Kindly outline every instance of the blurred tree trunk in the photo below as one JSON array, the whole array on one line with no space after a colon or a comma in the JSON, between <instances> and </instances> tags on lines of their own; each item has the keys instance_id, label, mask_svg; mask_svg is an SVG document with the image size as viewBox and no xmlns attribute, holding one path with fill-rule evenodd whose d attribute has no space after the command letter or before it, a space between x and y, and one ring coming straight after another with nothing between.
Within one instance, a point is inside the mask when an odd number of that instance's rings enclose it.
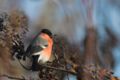
<instances>
[{"instance_id":1,"label":"blurred tree trunk","mask_svg":"<svg viewBox=\"0 0 120 80\"><path fill-rule=\"evenodd\" d=\"M105 39L105 44L102 45L104 45L103 47L102 54L100 54L99 49L100 51L99 47L100 48L98 44L98 38L97 31L93 28L95 27L91 27L87 28L86 32L87 30L87 32L85 40L84 47L85 48L84 51L82 62L82 67L78 67L77 70L78 74L77 72L78 76L77 75L78 79L79 80L97 80L95 79L100 80L102 79L107 75L107 71L108 72L111 74L109 71L110 70L106 71L108 70L106 69L112 69L114 63L113 54L112 56L112 51L113 45L114 47L116 43L116 39L114 35L108 30L107 31L108 34L110 38L109 37L106 41ZM96 70L95 73L98 69L98 73L93 74L95 75L92 74L94 70ZM98 78L100 78L100 79L95 78L94 76L99 76ZM103 78L101 77L100 77L100 75L104 77Z\"/></svg>"},{"instance_id":2,"label":"blurred tree trunk","mask_svg":"<svg viewBox=\"0 0 120 80\"><path fill-rule=\"evenodd\" d=\"M98 51L98 42L97 37L98 37L95 29L91 27L92 28L88 28L87 31L87 33L84 46L85 46L84 55L83 64L92 64L99 65L103 65L103 64L101 60L100 55Z\"/></svg>"},{"instance_id":3,"label":"blurred tree trunk","mask_svg":"<svg viewBox=\"0 0 120 80\"><path fill-rule=\"evenodd\" d=\"M89 27L88 29L87 27L87 32L84 45L85 47L84 46L85 50L84 48L83 61L82 60L83 64L82 62L83 66L87 65L90 66L88 65L93 65L94 64L96 66L100 65L98 66L102 65L103 65L103 64L99 55L98 51L97 38L97 34L94 28L93 27ZM85 72L86 71L82 70L83 72L80 74L82 74L82 78L77 79L79 80L92 80L91 75L89 72Z\"/></svg>"}]
</instances>

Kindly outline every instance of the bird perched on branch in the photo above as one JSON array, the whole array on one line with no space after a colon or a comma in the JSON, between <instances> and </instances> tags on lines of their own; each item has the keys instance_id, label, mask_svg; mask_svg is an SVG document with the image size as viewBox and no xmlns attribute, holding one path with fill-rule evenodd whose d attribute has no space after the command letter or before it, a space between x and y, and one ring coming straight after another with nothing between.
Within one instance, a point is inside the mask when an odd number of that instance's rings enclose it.
<instances>
[{"instance_id":1,"label":"bird perched on branch","mask_svg":"<svg viewBox=\"0 0 120 80\"><path fill-rule=\"evenodd\" d=\"M52 44L53 46L52 33L47 29L42 29L39 35L36 39L34 43L33 42L33 47L31 48L33 48L31 52L32 52L32 56L38 56L37 62L40 63L38 62L43 63L44 63L48 61L49 61L50 58L52 53Z\"/></svg>"},{"instance_id":2,"label":"bird perched on branch","mask_svg":"<svg viewBox=\"0 0 120 80\"><path fill-rule=\"evenodd\" d=\"M26 52L27 55L32 57L33 61L32 66L33 69L31 70L35 70L38 68L36 68L39 64L43 64L51 60L52 52L53 43L52 34L48 29L43 29L37 34L39 35L36 35L31 43L28 48Z\"/></svg>"}]
</instances>

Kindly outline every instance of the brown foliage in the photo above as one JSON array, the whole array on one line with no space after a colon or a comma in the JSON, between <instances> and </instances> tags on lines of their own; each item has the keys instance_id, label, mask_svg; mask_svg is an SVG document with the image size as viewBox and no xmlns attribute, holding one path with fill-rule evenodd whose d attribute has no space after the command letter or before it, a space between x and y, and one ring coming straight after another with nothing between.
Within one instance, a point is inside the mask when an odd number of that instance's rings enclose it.
<instances>
[{"instance_id":1,"label":"brown foliage","mask_svg":"<svg viewBox=\"0 0 120 80\"><path fill-rule=\"evenodd\" d=\"M1 13L0 15L0 19L4 21L0 22L1 25L0 26L1 29L0 34L0 64L1 62L0 69L0 73L1 75L5 74L12 75L19 75L20 71L21 72L18 66L13 60L12 62L12 57L11 53L12 51L12 47L14 44L13 45L13 40L18 39L13 37L16 35L20 35L22 38L21 33L22 35L24 31L25 33L27 26L26 28L27 24L27 19L23 13L18 11L17 13L17 11L13 11L13 13Z\"/></svg>"}]
</instances>

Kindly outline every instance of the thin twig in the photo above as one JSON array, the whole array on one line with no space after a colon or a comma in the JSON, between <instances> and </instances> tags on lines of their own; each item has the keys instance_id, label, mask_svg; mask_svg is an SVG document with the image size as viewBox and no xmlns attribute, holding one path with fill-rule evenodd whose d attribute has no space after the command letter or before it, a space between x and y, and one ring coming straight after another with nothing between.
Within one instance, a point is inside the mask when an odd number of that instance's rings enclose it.
<instances>
[{"instance_id":1,"label":"thin twig","mask_svg":"<svg viewBox=\"0 0 120 80\"><path fill-rule=\"evenodd\" d=\"M54 69L52 70L57 70L69 73L75 75L78 73L68 70L62 69L49 66L43 65L38 64L41 66L45 68Z\"/></svg>"},{"instance_id":2,"label":"thin twig","mask_svg":"<svg viewBox=\"0 0 120 80\"><path fill-rule=\"evenodd\" d=\"M28 71L32 69L30 68L28 68L23 65L20 61L21 60L17 59L19 63L24 69Z\"/></svg>"},{"instance_id":3,"label":"thin twig","mask_svg":"<svg viewBox=\"0 0 120 80\"><path fill-rule=\"evenodd\" d=\"M6 77L10 79L21 80L26 80L23 76L23 78L14 77L7 75L3 74L5 75L0 75L0 77Z\"/></svg>"}]
</instances>

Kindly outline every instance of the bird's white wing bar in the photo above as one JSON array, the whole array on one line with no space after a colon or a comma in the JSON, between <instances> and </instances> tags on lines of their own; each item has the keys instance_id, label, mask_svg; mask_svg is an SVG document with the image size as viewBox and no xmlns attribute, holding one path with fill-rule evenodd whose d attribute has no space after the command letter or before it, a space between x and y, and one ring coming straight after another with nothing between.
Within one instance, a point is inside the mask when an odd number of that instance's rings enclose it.
<instances>
[{"instance_id":1,"label":"bird's white wing bar","mask_svg":"<svg viewBox=\"0 0 120 80\"><path fill-rule=\"evenodd\" d=\"M46 46L41 44L40 45L43 49L47 47Z\"/></svg>"},{"instance_id":2,"label":"bird's white wing bar","mask_svg":"<svg viewBox=\"0 0 120 80\"><path fill-rule=\"evenodd\" d=\"M38 52L37 52L32 55L38 55L42 54L42 51Z\"/></svg>"}]
</instances>

